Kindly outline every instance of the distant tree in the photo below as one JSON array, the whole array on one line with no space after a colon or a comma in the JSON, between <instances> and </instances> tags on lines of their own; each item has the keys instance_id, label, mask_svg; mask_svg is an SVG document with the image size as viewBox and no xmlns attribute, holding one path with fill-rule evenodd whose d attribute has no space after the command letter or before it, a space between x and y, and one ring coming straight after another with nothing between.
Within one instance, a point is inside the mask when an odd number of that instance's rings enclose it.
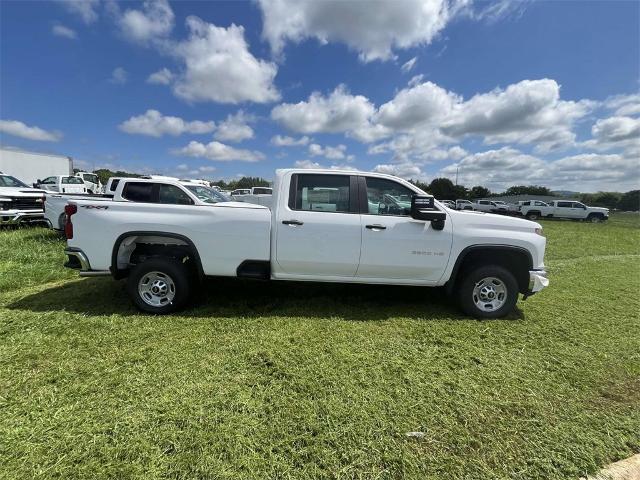
<instances>
[{"instance_id":1,"label":"distant tree","mask_svg":"<svg viewBox=\"0 0 640 480\"><path fill-rule=\"evenodd\" d=\"M416 180L410 179L409 182L411 183L422 190L426 192L428 192L429 186L429 184Z\"/></svg>"},{"instance_id":2,"label":"distant tree","mask_svg":"<svg viewBox=\"0 0 640 480\"><path fill-rule=\"evenodd\" d=\"M469 194L469 198L474 199L485 198L491 196L491 192L488 188L481 186L475 186L470 189Z\"/></svg>"},{"instance_id":3,"label":"distant tree","mask_svg":"<svg viewBox=\"0 0 640 480\"><path fill-rule=\"evenodd\" d=\"M122 171L112 171L108 169L98 169L93 172L98 176L102 184L106 184L109 178L114 177L140 177L143 175Z\"/></svg>"},{"instance_id":4,"label":"distant tree","mask_svg":"<svg viewBox=\"0 0 640 480\"><path fill-rule=\"evenodd\" d=\"M623 211L636 211L640 210L640 190L634 190L626 192L622 195L618 203L617 208Z\"/></svg>"},{"instance_id":5,"label":"distant tree","mask_svg":"<svg viewBox=\"0 0 640 480\"><path fill-rule=\"evenodd\" d=\"M425 190L436 198L441 200L448 199L453 200L460 199L464 199L468 197L468 191L464 186L458 185L454 185L450 179L446 178L435 178L427 187Z\"/></svg>"},{"instance_id":6,"label":"distant tree","mask_svg":"<svg viewBox=\"0 0 640 480\"><path fill-rule=\"evenodd\" d=\"M591 206L602 207L613 209L618 207L620 201L622 196L620 193L612 192L598 192L591 194L584 194L580 195L580 199L582 202Z\"/></svg>"},{"instance_id":7,"label":"distant tree","mask_svg":"<svg viewBox=\"0 0 640 480\"><path fill-rule=\"evenodd\" d=\"M549 196L553 194L550 189L546 187L533 185L534 186L530 186L521 185L519 186L513 186L508 188L502 195L506 196L527 195Z\"/></svg>"}]
</instances>

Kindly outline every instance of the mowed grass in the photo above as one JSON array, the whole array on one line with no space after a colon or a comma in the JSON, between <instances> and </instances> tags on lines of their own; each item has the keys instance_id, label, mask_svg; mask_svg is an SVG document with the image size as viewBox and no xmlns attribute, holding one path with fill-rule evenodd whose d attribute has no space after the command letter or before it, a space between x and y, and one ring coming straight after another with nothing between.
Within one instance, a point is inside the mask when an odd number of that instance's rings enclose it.
<instances>
[{"instance_id":1,"label":"mowed grass","mask_svg":"<svg viewBox=\"0 0 640 480\"><path fill-rule=\"evenodd\" d=\"M81 279L62 267L64 242L46 230L33 228L0 232L0 477L61 479L260 478L572 479L640 450L640 216L620 214L604 225L557 221L543 222L548 241L547 263L551 273L551 288L521 303L509 320L477 321L463 317L438 289L227 281L209 281L197 306L176 316L160 317L141 315L131 307L122 283L106 278Z\"/></svg>"}]
</instances>

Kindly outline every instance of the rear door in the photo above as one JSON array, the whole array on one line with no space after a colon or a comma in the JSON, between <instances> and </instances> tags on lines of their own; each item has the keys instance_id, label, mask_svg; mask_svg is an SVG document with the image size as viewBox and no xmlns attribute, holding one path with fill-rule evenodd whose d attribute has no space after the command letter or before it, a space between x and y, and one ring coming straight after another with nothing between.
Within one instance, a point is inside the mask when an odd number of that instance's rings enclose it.
<instances>
[{"instance_id":1,"label":"rear door","mask_svg":"<svg viewBox=\"0 0 640 480\"><path fill-rule=\"evenodd\" d=\"M573 202L565 201L558 201L555 205L555 210L554 215L558 217L565 218L578 218L576 213L577 209L573 208Z\"/></svg>"},{"instance_id":2,"label":"rear door","mask_svg":"<svg viewBox=\"0 0 640 480\"><path fill-rule=\"evenodd\" d=\"M382 282L395 280L420 281L427 283L438 281L442 275L448 262L452 240L452 228L450 218L445 221L445 229L438 231L433 229L430 222L416 220L410 217L411 197L417 193L404 185L391 179L362 176L359 181L361 212L362 244L359 266L356 277L363 278L377 279Z\"/></svg>"},{"instance_id":3,"label":"rear door","mask_svg":"<svg viewBox=\"0 0 640 480\"><path fill-rule=\"evenodd\" d=\"M361 229L357 195L357 177L350 175L322 173L299 173L291 175L289 197L280 201L288 203L277 208L275 225L276 233L276 260L279 268L285 275L302 276L354 277L360 257L361 237Z\"/></svg>"}]
</instances>

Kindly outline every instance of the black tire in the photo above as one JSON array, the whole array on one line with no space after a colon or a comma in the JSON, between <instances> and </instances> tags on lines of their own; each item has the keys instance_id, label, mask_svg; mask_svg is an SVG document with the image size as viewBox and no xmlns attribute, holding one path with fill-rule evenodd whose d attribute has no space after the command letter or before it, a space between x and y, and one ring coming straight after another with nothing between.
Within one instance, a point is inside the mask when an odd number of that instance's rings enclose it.
<instances>
[{"instance_id":1,"label":"black tire","mask_svg":"<svg viewBox=\"0 0 640 480\"><path fill-rule=\"evenodd\" d=\"M526 216L527 219L532 220L536 220L540 218L540 214L537 212L528 212Z\"/></svg>"},{"instance_id":2,"label":"black tire","mask_svg":"<svg viewBox=\"0 0 640 480\"><path fill-rule=\"evenodd\" d=\"M599 214L595 213L597 214L589 214L588 218L587 216L587 221L591 222L592 223L599 223L603 221L603 216Z\"/></svg>"},{"instance_id":3,"label":"black tire","mask_svg":"<svg viewBox=\"0 0 640 480\"><path fill-rule=\"evenodd\" d=\"M515 307L518 297L519 291L517 282L513 274L508 270L503 267L495 265L486 265L478 267L463 274L464 276L459 283L458 292L458 302L461 309L467 314L476 318L482 319L497 318L503 317L510 313ZM477 284L483 280L483 279L493 277L501 281L506 290L504 302L500 307L495 310L488 311L480 308L476 305L474 294L474 290Z\"/></svg>"},{"instance_id":4,"label":"black tire","mask_svg":"<svg viewBox=\"0 0 640 480\"><path fill-rule=\"evenodd\" d=\"M133 302L138 309L145 312L162 315L177 311L185 306L190 297L191 293L192 284L190 272L187 266L181 262L175 259L158 257L147 260L133 267L128 277L127 284L127 290ZM173 298L161 304L155 306L151 304L141 296L139 289L139 285L142 279L149 274L153 274L155 271L161 275L159 280L167 285L173 284L173 289L169 287L165 298L169 298L173 291Z\"/></svg>"}]
</instances>

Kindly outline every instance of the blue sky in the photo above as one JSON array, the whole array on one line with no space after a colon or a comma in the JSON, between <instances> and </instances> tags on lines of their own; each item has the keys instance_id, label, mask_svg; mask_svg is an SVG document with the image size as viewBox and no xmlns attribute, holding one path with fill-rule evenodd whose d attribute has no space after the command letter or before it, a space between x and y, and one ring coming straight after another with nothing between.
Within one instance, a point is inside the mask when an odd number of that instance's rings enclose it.
<instances>
[{"instance_id":1,"label":"blue sky","mask_svg":"<svg viewBox=\"0 0 640 480\"><path fill-rule=\"evenodd\" d=\"M123 168L132 171L214 179L248 175L272 178L275 168L298 166L342 167L381 171L424 180L458 174L460 182L468 186L483 184L497 191L514 184L540 184L579 191L628 190L640 185L640 3L635 1L513 2L506 0L479 3L457 0L404 0L396 2L302 2L290 0L247 2L120 2L89 0L38 2L2 1L0 7L0 143L4 146L73 156L77 166Z\"/></svg>"}]
</instances>

